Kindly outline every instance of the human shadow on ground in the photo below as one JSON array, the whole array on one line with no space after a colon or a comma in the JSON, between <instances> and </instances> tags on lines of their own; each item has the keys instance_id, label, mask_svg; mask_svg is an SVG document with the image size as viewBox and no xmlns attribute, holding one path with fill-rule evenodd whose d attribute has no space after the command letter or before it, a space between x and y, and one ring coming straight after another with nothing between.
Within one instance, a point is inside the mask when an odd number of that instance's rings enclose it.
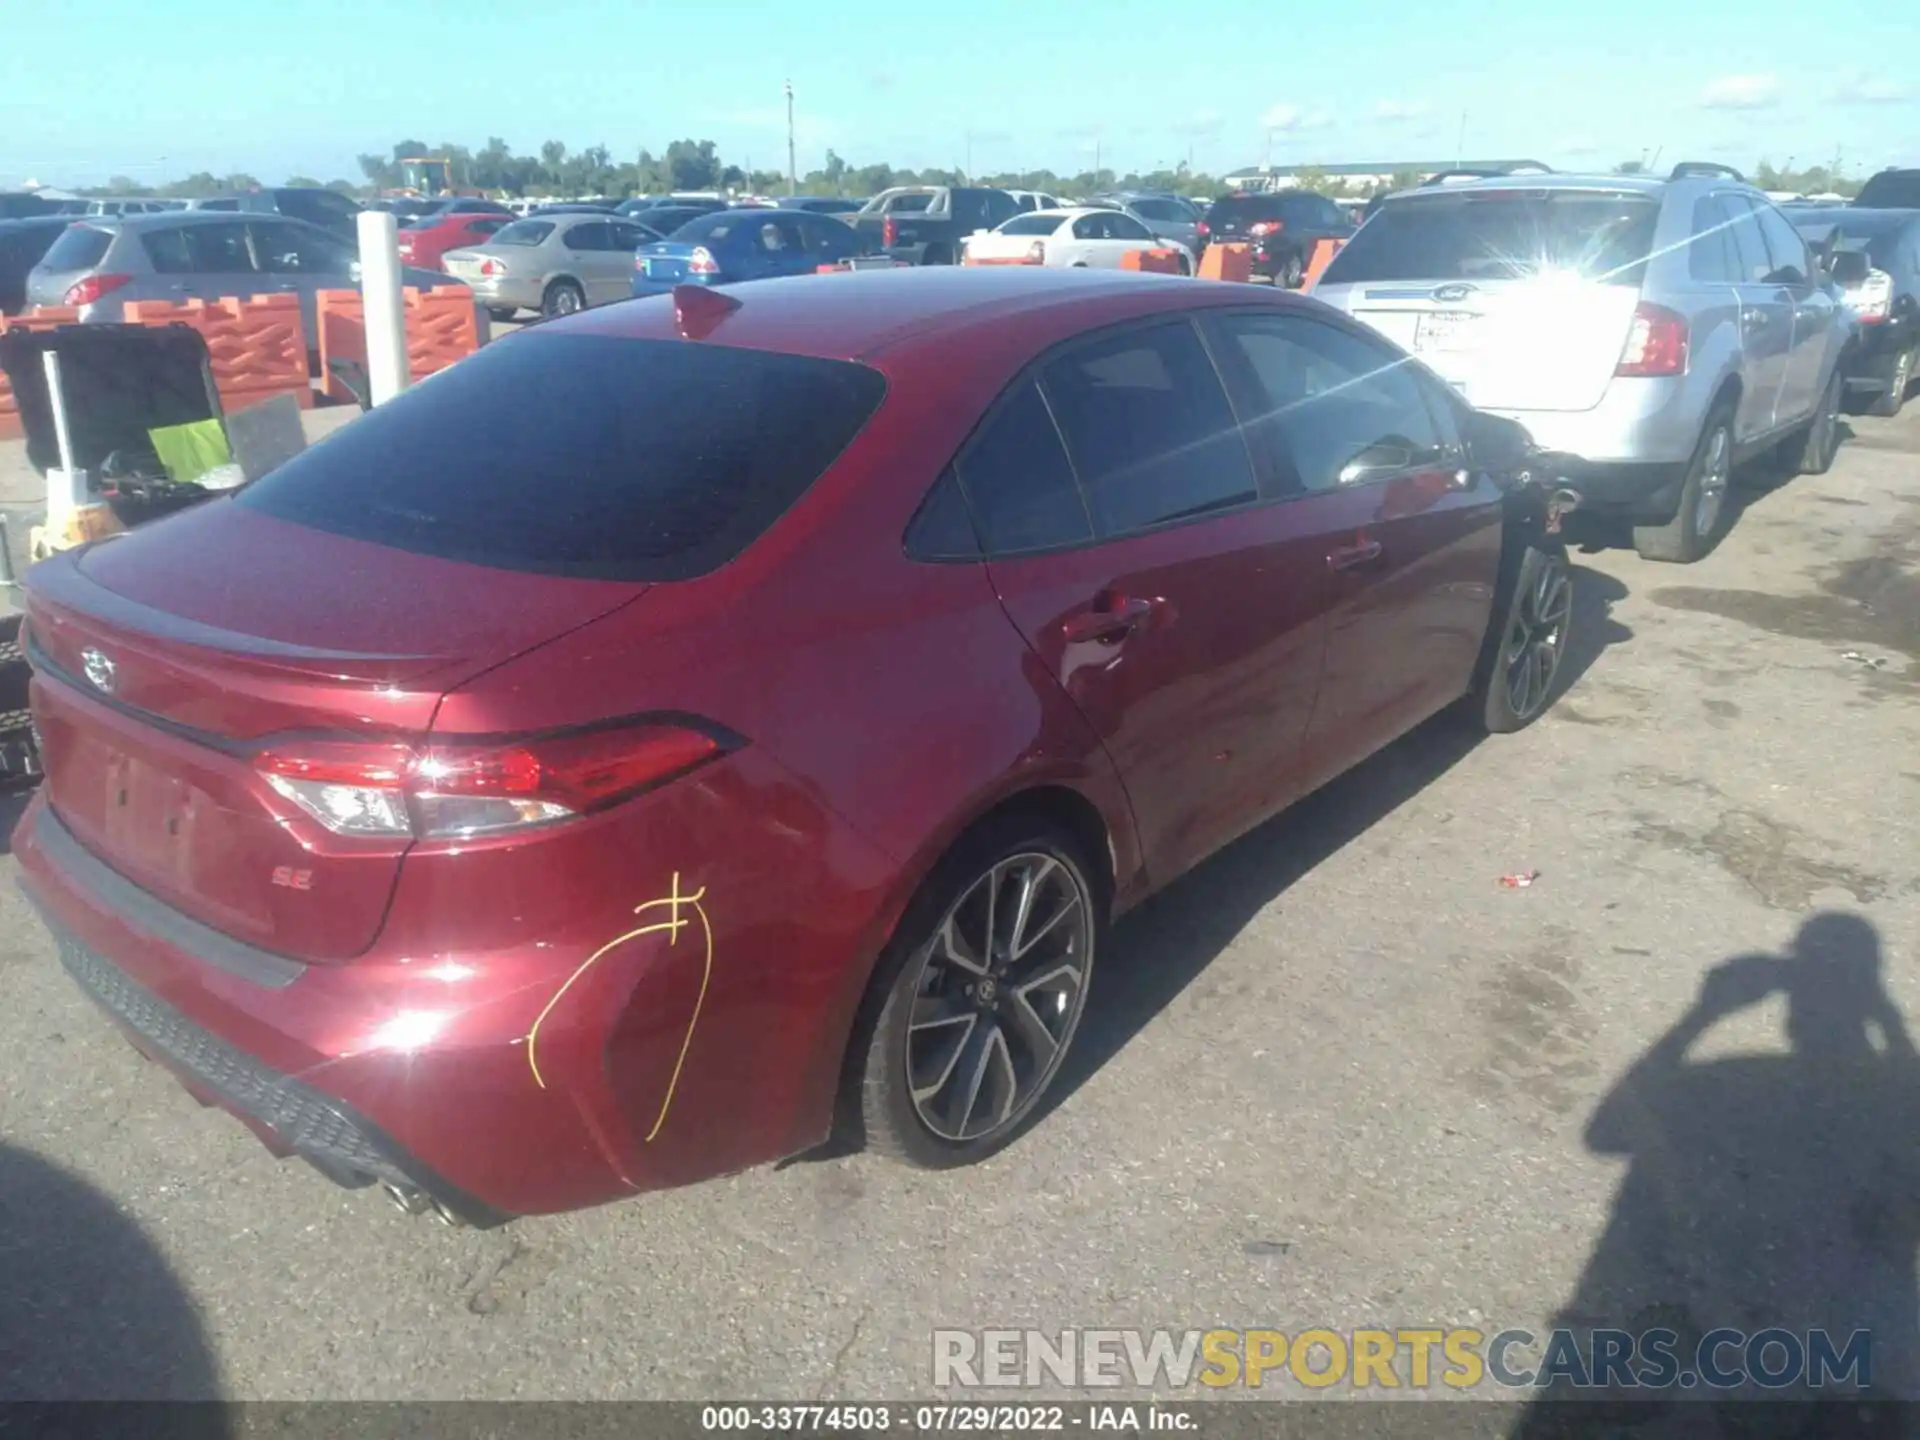
<instances>
[{"instance_id":1,"label":"human shadow on ground","mask_svg":"<svg viewBox=\"0 0 1920 1440\"><path fill-rule=\"evenodd\" d=\"M125 1433L175 1440L226 1440L229 1419L216 1403L81 1408L49 1401L216 1401L220 1394L219 1371L195 1305L157 1248L133 1220L88 1183L18 1146L0 1143L0 1431L23 1434L94 1433L112 1417Z\"/></svg>"},{"instance_id":2,"label":"human shadow on ground","mask_svg":"<svg viewBox=\"0 0 1920 1440\"><path fill-rule=\"evenodd\" d=\"M1669 1332L1675 1373L1659 1386L1625 1384L1626 1372L1648 1380L1640 1347L1625 1371L1588 1375L1559 1364L1514 1433L1515 1440L1591 1440L1625 1431L1727 1438L1904 1435L1914 1411L1880 1403L1920 1396L1920 1326L1915 1271L1920 1218L1920 1057L1883 981L1878 932L1860 916L1832 911L1807 919L1787 953L1739 955L1710 971L1693 1006L1617 1082L1588 1123L1585 1140L1592 1152L1629 1161L1611 1216L1569 1303L1553 1322L1580 1339L1572 1350L1593 1370L1594 1331ZM1693 1051L1722 1021L1777 996L1787 1007L1786 1053L1694 1056ZM1823 1392L1794 1363L1796 1355L1812 1366L1821 1330L1834 1356ZM1703 1352L1702 1338L1724 1330L1722 1342ZM1774 1341L1747 1343L1772 1328Z\"/></svg>"}]
</instances>

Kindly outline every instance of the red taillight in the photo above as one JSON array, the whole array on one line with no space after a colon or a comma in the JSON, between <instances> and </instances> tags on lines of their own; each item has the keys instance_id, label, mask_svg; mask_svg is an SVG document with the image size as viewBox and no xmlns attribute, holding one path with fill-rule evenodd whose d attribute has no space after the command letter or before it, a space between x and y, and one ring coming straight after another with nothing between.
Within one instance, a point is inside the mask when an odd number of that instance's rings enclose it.
<instances>
[{"instance_id":1,"label":"red taillight","mask_svg":"<svg viewBox=\"0 0 1920 1440\"><path fill-rule=\"evenodd\" d=\"M1256 222L1250 226L1248 232L1251 236L1258 237L1270 234L1277 234L1284 231L1284 221L1278 220Z\"/></svg>"},{"instance_id":2,"label":"red taillight","mask_svg":"<svg viewBox=\"0 0 1920 1440\"><path fill-rule=\"evenodd\" d=\"M1615 374L1624 377L1657 377L1683 374L1688 363L1689 329L1686 319L1676 312L1648 303L1641 303L1636 309Z\"/></svg>"},{"instance_id":3,"label":"red taillight","mask_svg":"<svg viewBox=\"0 0 1920 1440\"><path fill-rule=\"evenodd\" d=\"M897 223L893 218L889 217L883 221L882 238L882 245L886 248L892 248L898 244L898 228Z\"/></svg>"},{"instance_id":4,"label":"red taillight","mask_svg":"<svg viewBox=\"0 0 1920 1440\"><path fill-rule=\"evenodd\" d=\"M714 256L705 247L696 247L689 257L687 264L687 273L695 275L720 275L720 268Z\"/></svg>"},{"instance_id":5,"label":"red taillight","mask_svg":"<svg viewBox=\"0 0 1920 1440\"><path fill-rule=\"evenodd\" d=\"M479 270L480 275L484 277L497 277L505 274L505 267L502 262L494 258L487 258L482 263Z\"/></svg>"},{"instance_id":6,"label":"red taillight","mask_svg":"<svg viewBox=\"0 0 1920 1440\"><path fill-rule=\"evenodd\" d=\"M681 725L651 724L571 734L508 745L431 744L422 752L403 745L321 741L294 742L258 755L253 763L272 788L336 834L432 839L490 834L557 822L599 810L684 774L722 753L725 745L707 732Z\"/></svg>"},{"instance_id":7,"label":"red taillight","mask_svg":"<svg viewBox=\"0 0 1920 1440\"><path fill-rule=\"evenodd\" d=\"M68 288L63 297L63 304L72 307L89 305L132 282L134 276L127 274L95 274L82 279Z\"/></svg>"},{"instance_id":8,"label":"red taillight","mask_svg":"<svg viewBox=\"0 0 1920 1440\"><path fill-rule=\"evenodd\" d=\"M1196 223L1196 233L1200 236L1205 236L1210 234L1210 225L1204 220Z\"/></svg>"},{"instance_id":9,"label":"red taillight","mask_svg":"<svg viewBox=\"0 0 1920 1440\"><path fill-rule=\"evenodd\" d=\"M1045 265L1046 251L1044 241L1036 240L1031 245L1028 250L1025 263L1032 265Z\"/></svg>"}]
</instances>

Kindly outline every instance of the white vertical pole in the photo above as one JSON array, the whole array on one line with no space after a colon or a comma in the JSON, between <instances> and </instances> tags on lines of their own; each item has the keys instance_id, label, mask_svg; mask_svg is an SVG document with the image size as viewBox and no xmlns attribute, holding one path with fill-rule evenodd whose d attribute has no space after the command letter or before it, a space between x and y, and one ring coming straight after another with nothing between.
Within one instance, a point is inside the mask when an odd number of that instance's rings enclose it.
<instances>
[{"instance_id":1,"label":"white vertical pole","mask_svg":"<svg viewBox=\"0 0 1920 1440\"><path fill-rule=\"evenodd\" d=\"M87 481L76 468L59 354L50 349L43 353L43 363L60 464L58 469L47 473L45 531L58 544L66 537L75 515L86 502Z\"/></svg>"},{"instance_id":2,"label":"white vertical pole","mask_svg":"<svg viewBox=\"0 0 1920 1440\"><path fill-rule=\"evenodd\" d=\"M368 209L358 216L358 236L369 383L373 405L381 404L405 390L409 382L396 216L388 212Z\"/></svg>"},{"instance_id":3,"label":"white vertical pole","mask_svg":"<svg viewBox=\"0 0 1920 1440\"><path fill-rule=\"evenodd\" d=\"M57 448L62 469L70 473L74 471L75 467L68 412L64 393L60 355L50 348L43 353L43 363L56 437Z\"/></svg>"}]
</instances>

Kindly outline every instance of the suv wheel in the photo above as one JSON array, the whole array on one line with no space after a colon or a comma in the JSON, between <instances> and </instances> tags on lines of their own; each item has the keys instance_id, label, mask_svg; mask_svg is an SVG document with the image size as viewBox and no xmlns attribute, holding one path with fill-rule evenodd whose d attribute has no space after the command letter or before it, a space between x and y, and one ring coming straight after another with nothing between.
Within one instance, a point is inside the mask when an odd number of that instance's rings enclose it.
<instances>
[{"instance_id":1,"label":"suv wheel","mask_svg":"<svg viewBox=\"0 0 1920 1440\"><path fill-rule=\"evenodd\" d=\"M1897 416L1904 406L1906 394L1914 375L1916 351L1920 346L1909 346L1895 357L1889 369L1889 382L1887 390L1875 399L1869 409L1871 415L1886 418Z\"/></svg>"},{"instance_id":2,"label":"suv wheel","mask_svg":"<svg viewBox=\"0 0 1920 1440\"><path fill-rule=\"evenodd\" d=\"M1276 283L1282 288L1290 290L1297 289L1301 286L1304 276L1304 268L1301 255L1297 251L1289 253L1284 259Z\"/></svg>"},{"instance_id":3,"label":"suv wheel","mask_svg":"<svg viewBox=\"0 0 1920 1440\"><path fill-rule=\"evenodd\" d=\"M1674 517L1663 525L1636 525L1632 533L1636 550L1643 559L1675 563L1693 563L1711 551L1720 538L1729 517L1728 504L1733 465L1732 402L1721 402L1710 414L1687 471Z\"/></svg>"},{"instance_id":4,"label":"suv wheel","mask_svg":"<svg viewBox=\"0 0 1920 1440\"><path fill-rule=\"evenodd\" d=\"M982 828L956 846L910 909L872 984L879 1011L866 1040L858 1082L860 1118L869 1148L921 1168L948 1168L980 1161L1012 1141L1051 1087L1077 1031L1104 928L1103 892L1076 838L1044 817L1016 814Z\"/></svg>"}]
</instances>

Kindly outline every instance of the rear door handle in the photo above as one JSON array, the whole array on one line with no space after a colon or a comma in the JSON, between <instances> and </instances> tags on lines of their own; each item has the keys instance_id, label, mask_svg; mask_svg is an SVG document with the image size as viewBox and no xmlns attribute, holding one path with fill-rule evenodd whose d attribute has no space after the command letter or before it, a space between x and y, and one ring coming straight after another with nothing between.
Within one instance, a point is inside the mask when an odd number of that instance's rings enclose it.
<instances>
[{"instance_id":1,"label":"rear door handle","mask_svg":"<svg viewBox=\"0 0 1920 1440\"><path fill-rule=\"evenodd\" d=\"M1070 643L1090 642L1114 643L1143 626L1160 608L1158 602L1150 599L1119 597L1103 602L1096 602L1096 607L1070 616L1061 624L1063 638Z\"/></svg>"},{"instance_id":2,"label":"rear door handle","mask_svg":"<svg viewBox=\"0 0 1920 1440\"><path fill-rule=\"evenodd\" d=\"M1381 559L1384 553L1384 546L1379 541L1365 540L1351 545L1337 547L1328 554L1328 564L1333 571L1347 571L1371 564Z\"/></svg>"}]
</instances>

